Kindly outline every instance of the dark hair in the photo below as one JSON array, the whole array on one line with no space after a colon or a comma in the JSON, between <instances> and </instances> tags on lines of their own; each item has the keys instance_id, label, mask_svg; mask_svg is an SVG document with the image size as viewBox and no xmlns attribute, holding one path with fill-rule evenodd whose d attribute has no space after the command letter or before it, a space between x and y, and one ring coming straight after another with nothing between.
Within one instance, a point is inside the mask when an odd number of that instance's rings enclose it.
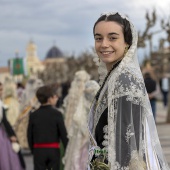
<instances>
[{"instance_id":1,"label":"dark hair","mask_svg":"<svg viewBox=\"0 0 170 170\"><path fill-rule=\"evenodd\" d=\"M36 94L36 98L37 97L39 102L42 104L48 103L47 102L49 98L54 96L55 94L56 96L56 91L53 87L49 85L46 85L41 87L37 90Z\"/></svg>"},{"instance_id":2,"label":"dark hair","mask_svg":"<svg viewBox=\"0 0 170 170\"><path fill-rule=\"evenodd\" d=\"M18 82L17 84L17 88L23 88L24 90L24 85L22 83Z\"/></svg>"},{"instance_id":3,"label":"dark hair","mask_svg":"<svg viewBox=\"0 0 170 170\"><path fill-rule=\"evenodd\" d=\"M149 72L147 72L144 74L144 78L151 78L151 76Z\"/></svg>"},{"instance_id":4,"label":"dark hair","mask_svg":"<svg viewBox=\"0 0 170 170\"><path fill-rule=\"evenodd\" d=\"M114 21L121 25L122 27L125 41L129 46L129 48L132 44L132 34L129 21L125 19L124 19L117 13L113 15L107 15L109 16L105 15L102 15L95 23L93 29L93 35L95 32L95 28L98 23L102 21Z\"/></svg>"}]
</instances>

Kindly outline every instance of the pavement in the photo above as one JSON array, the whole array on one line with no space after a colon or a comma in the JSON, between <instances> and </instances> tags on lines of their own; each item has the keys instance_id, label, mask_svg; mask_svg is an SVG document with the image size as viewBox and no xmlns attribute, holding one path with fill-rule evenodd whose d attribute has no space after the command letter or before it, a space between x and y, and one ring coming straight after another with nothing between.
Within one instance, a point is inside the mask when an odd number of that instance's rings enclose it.
<instances>
[{"instance_id":1,"label":"pavement","mask_svg":"<svg viewBox=\"0 0 170 170\"><path fill-rule=\"evenodd\" d=\"M164 107L162 102L158 101L160 102L157 102L157 110L156 123L158 134L160 141L163 151L164 154L167 161L170 167L170 124L167 124L166 122L167 112L167 108Z\"/></svg>"},{"instance_id":2,"label":"pavement","mask_svg":"<svg viewBox=\"0 0 170 170\"><path fill-rule=\"evenodd\" d=\"M170 124L167 124L166 122L167 112L167 108L164 107L162 102L160 101L159 100L156 104L157 112L156 119L156 123L158 134L163 151L163 155L164 154L167 161L170 167ZM27 166L27 169L25 170L33 170L33 166L32 155L31 155L29 150L24 150L23 152L25 161Z\"/></svg>"},{"instance_id":3,"label":"pavement","mask_svg":"<svg viewBox=\"0 0 170 170\"><path fill-rule=\"evenodd\" d=\"M26 170L33 170L33 158L31 154L30 150L24 150L22 151L26 165Z\"/></svg>"}]
</instances>

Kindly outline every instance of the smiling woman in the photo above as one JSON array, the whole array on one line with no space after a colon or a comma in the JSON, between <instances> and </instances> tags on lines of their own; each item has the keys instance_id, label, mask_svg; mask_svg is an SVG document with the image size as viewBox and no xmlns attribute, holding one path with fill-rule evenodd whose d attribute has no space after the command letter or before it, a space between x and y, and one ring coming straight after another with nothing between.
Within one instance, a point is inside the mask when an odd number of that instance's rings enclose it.
<instances>
[{"instance_id":1,"label":"smiling woman","mask_svg":"<svg viewBox=\"0 0 170 170\"><path fill-rule=\"evenodd\" d=\"M164 158L160 144L150 104L144 83L143 76L142 76L136 54L137 48L137 33L133 25L128 18L118 13L105 13L95 23L93 30L95 41L95 47L99 60L97 58L100 74L104 74L100 78L101 87L95 97L94 101L90 110L88 128L89 126L90 139L89 162L89 170L135 170L169 170L168 164Z\"/></svg>"},{"instance_id":2,"label":"smiling woman","mask_svg":"<svg viewBox=\"0 0 170 170\"><path fill-rule=\"evenodd\" d=\"M108 22L102 21L98 23L95 28L95 36L94 34L95 40L95 48L98 55L101 60L105 63L106 63L107 68L109 71L114 63L115 65L115 62L119 61L123 58L124 54L125 48L128 48L128 44L125 41L123 33L123 29L121 25L115 22Z\"/></svg>"}]
</instances>

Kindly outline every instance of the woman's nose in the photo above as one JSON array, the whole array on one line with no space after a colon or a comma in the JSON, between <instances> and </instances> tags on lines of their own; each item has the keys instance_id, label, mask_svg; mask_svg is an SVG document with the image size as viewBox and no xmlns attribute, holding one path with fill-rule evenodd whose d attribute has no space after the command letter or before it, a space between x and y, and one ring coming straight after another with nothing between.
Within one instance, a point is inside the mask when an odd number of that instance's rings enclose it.
<instances>
[{"instance_id":1,"label":"woman's nose","mask_svg":"<svg viewBox=\"0 0 170 170\"><path fill-rule=\"evenodd\" d=\"M109 47L109 42L106 38L104 39L103 40L101 46L104 47Z\"/></svg>"}]
</instances>

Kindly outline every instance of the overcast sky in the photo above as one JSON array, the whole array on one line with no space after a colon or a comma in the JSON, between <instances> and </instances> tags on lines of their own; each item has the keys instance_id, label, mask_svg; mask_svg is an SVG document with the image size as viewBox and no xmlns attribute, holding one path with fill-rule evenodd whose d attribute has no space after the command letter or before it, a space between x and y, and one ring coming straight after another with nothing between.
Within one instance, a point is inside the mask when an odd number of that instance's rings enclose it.
<instances>
[{"instance_id":1,"label":"overcast sky","mask_svg":"<svg viewBox=\"0 0 170 170\"><path fill-rule=\"evenodd\" d=\"M156 29L159 29L159 23L161 18L168 18L170 15L170 0L137 0L129 0L131 1L123 0L53 0L28 0L30 1L22 0L0 0L0 66L6 66L8 58L13 58L15 55L15 51L18 50L21 57L25 57L26 53L25 49L30 39L34 41L37 46L38 57L42 60L44 59L49 49L55 44L61 51L67 55L75 54L77 56L82 52L86 50L90 50L94 42L92 32L93 24L102 12L117 11L127 14L138 30L143 31L146 23L145 16L146 11L152 12L153 8L157 9L158 21ZM158 47L158 37L167 35L163 33L155 36L154 46ZM139 49L139 60L142 60L143 55L148 53L143 49Z\"/></svg>"}]
</instances>

